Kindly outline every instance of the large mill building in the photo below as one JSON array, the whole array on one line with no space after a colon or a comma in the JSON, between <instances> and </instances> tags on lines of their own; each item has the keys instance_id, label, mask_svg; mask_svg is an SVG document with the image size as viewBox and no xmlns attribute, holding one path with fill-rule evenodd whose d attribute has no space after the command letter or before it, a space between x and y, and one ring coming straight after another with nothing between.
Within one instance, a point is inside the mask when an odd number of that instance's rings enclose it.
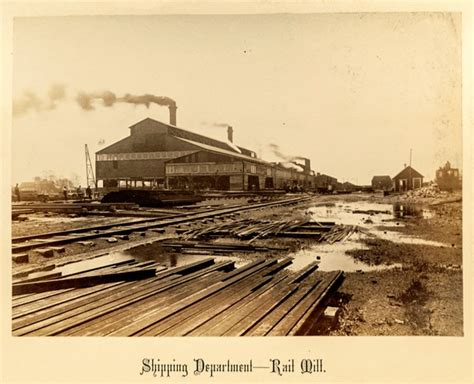
<instances>
[{"instance_id":1,"label":"large mill building","mask_svg":"<svg viewBox=\"0 0 474 384\"><path fill-rule=\"evenodd\" d=\"M228 142L217 140L179 128L173 125L147 118L130 127L130 135L96 153L96 169L97 181L107 190L122 188L131 188L210 189L243 191L244 190L281 189L297 185L307 189L313 187L313 176L308 159L303 166L289 168L257 158L255 152L233 144L233 129L228 126Z\"/></svg>"}]
</instances>

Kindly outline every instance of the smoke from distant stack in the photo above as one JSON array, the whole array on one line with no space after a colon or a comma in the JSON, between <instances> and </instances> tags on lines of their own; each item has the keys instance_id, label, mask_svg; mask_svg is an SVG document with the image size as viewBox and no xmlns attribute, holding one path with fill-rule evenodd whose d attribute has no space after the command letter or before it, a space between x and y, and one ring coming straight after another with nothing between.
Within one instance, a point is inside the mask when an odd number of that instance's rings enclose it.
<instances>
[{"instance_id":1,"label":"smoke from distant stack","mask_svg":"<svg viewBox=\"0 0 474 384\"><path fill-rule=\"evenodd\" d=\"M268 144L268 145L273 154L280 159L286 161L286 162L290 162L298 160L306 160L306 158L299 156L290 156L283 153L278 145L272 143Z\"/></svg>"},{"instance_id":2,"label":"smoke from distant stack","mask_svg":"<svg viewBox=\"0 0 474 384\"><path fill-rule=\"evenodd\" d=\"M164 96L158 96L150 94L138 95L133 95L128 93L123 96L119 97L112 91L107 90L100 92L80 92L75 96L75 100L82 110L88 111L95 110L95 101L101 101L103 106L107 107L111 107L118 103L124 103L138 105L145 105L148 109L152 103L162 106L168 106L170 110L170 116L171 124L176 125L176 102L171 98ZM65 85L57 84L52 86L48 92L47 97L42 98L32 92L26 92L21 98L13 100L13 108L12 112L14 117L20 116L32 110L39 112L41 111L54 109L57 105L57 103L66 99Z\"/></svg>"},{"instance_id":3,"label":"smoke from distant stack","mask_svg":"<svg viewBox=\"0 0 474 384\"><path fill-rule=\"evenodd\" d=\"M57 102L64 100L66 96L65 86L61 84L56 84L50 87L46 98L41 98L33 92L27 90L20 99L14 99L12 107L12 113L14 117L20 116L32 110L39 112L45 110L51 110L56 108Z\"/></svg>"},{"instance_id":4,"label":"smoke from distant stack","mask_svg":"<svg viewBox=\"0 0 474 384\"><path fill-rule=\"evenodd\" d=\"M290 156L283 153L278 145L271 143L268 146L274 155L284 161L280 163L283 167L288 168L295 169L299 171L305 171L310 172L310 164L308 159L304 157L298 156ZM299 164L294 162L297 160L304 161L305 164Z\"/></svg>"}]
</instances>

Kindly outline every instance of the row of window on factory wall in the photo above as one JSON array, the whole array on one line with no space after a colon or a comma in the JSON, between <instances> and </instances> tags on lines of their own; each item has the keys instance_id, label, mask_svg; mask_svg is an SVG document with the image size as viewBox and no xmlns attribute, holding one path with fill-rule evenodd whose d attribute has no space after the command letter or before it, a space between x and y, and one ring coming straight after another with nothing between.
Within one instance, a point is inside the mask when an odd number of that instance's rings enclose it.
<instances>
[{"instance_id":1,"label":"row of window on factory wall","mask_svg":"<svg viewBox=\"0 0 474 384\"><path fill-rule=\"evenodd\" d=\"M242 163L232 163L230 164L191 164L181 165L168 164L166 167L166 174L177 174L202 173L213 173L211 174L219 173L242 172Z\"/></svg>"},{"instance_id":2,"label":"row of window on factory wall","mask_svg":"<svg viewBox=\"0 0 474 384\"><path fill-rule=\"evenodd\" d=\"M146 152L130 153L108 154L97 154L97 161L106 161L129 160L136 160L159 159L172 159L184 156L194 152L195 151L164 151L160 152Z\"/></svg>"}]
</instances>

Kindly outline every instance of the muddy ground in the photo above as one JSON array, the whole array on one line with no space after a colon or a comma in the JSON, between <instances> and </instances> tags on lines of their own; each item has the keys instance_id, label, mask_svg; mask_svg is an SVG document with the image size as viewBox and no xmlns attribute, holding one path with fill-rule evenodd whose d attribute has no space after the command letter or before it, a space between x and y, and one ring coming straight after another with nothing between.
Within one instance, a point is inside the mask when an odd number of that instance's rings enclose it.
<instances>
[{"instance_id":1,"label":"muddy ground","mask_svg":"<svg viewBox=\"0 0 474 384\"><path fill-rule=\"evenodd\" d=\"M403 244L377 239L365 239L368 249L349 251L350 256L370 264L400 263L402 267L397 269L364 273L346 273L346 279L339 291L339 301L343 308L338 329L332 331L333 335L436 335L463 336L463 314L462 245L462 213L461 202L424 207L433 213L432 218L405 218L404 222L405 226L396 226L389 229L428 240L432 240L447 244L442 246L435 246L419 244Z\"/></svg>"},{"instance_id":2,"label":"muddy ground","mask_svg":"<svg viewBox=\"0 0 474 384\"><path fill-rule=\"evenodd\" d=\"M250 253L229 255L239 261L246 262L257 257L281 257L289 254L295 257L295 265L301 264L302 250L307 249L305 256L311 262L323 251L322 270L345 268L347 264L339 265L337 261L341 256L361 264L345 271L345 280L330 304L340 307L339 325L328 333L332 335L442 335L459 336L463 334L462 283L462 205L460 201L430 206L433 202L440 203L439 199L418 199L415 204L430 215L381 218L377 214L361 216L360 223L366 223L368 218L374 224L361 224L368 235L354 235L347 244L321 245L314 239L271 238L257 240L253 244L288 248L288 250L268 253ZM282 207L245 212L231 217L217 219L209 225L219 222L235 222L242 219L292 219L308 217L308 210L316 206L328 206L328 213L333 209L341 209L346 204L371 203L392 204L398 202L407 203L401 196L392 196L352 194L348 195L314 196L311 201L291 207ZM131 234L127 240L120 239L115 243L109 243L104 239L96 239L91 246L73 244L64 246L64 251L46 259L33 251L29 252L30 260L28 267L36 267L74 258L78 255L85 257L101 250L130 248L137 242L152 241L164 236L177 236L176 227L169 227L164 234L151 231L141 234ZM79 217L35 214L29 220L13 223L13 236L52 231L128 220L123 218ZM401 236L437 242L432 244L397 240L391 237L387 240L375 234L387 232ZM200 221L180 226L189 229L203 227ZM26 266L13 263L13 273L20 271ZM218 238L211 241L239 242L235 239ZM347 219L351 219L351 211L343 213ZM154 248L146 255L156 253L158 249ZM142 252L131 250L134 257ZM338 259L330 253L338 251Z\"/></svg>"}]
</instances>

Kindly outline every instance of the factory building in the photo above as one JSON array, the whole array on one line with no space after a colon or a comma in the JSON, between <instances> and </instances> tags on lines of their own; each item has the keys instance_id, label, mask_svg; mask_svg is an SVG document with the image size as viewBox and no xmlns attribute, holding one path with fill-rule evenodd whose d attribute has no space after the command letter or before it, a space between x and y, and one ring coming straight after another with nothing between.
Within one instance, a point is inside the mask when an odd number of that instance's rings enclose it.
<instances>
[{"instance_id":1,"label":"factory building","mask_svg":"<svg viewBox=\"0 0 474 384\"><path fill-rule=\"evenodd\" d=\"M268 162L258 158L253 151L233 144L233 127L228 127L228 142L217 140L179 128L173 125L146 118L130 127L130 135L96 153L96 173L99 184L106 190L114 190L120 188L157 188L205 190L209 189L241 191L246 190L281 189L297 185L303 188L311 188L313 184L309 160L305 159L305 164L291 167Z\"/></svg>"}]
</instances>

